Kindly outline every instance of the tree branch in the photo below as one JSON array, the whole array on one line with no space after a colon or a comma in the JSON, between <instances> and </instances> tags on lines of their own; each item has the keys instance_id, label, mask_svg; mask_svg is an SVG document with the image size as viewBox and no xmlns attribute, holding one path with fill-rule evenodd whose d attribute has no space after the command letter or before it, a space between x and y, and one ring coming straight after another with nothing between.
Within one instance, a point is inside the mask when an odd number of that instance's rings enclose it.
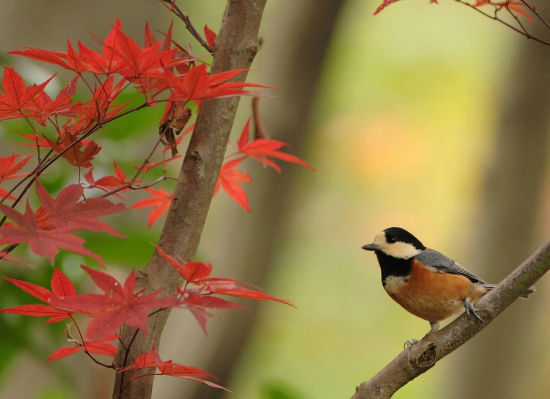
<instances>
[{"instance_id":1,"label":"tree branch","mask_svg":"<svg viewBox=\"0 0 550 399\"><path fill-rule=\"evenodd\" d=\"M166 7L183 21L187 29L196 40L211 54L213 54L213 50L196 29L191 22L188 16L175 4L175 0L161 0L165 3L169 3L171 5L169 6L165 4Z\"/></svg>"},{"instance_id":2,"label":"tree branch","mask_svg":"<svg viewBox=\"0 0 550 399\"><path fill-rule=\"evenodd\" d=\"M550 269L550 241L548 241L511 273L496 287L478 301L475 306L484 321L474 320L463 314L443 329L425 337L410 348L403 351L383 369L369 380L362 383L357 389L351 399L382 399L389 398L399 389L410 381L431 368L438 361L456 349L478 333L519 297L526 293L528 289Z\"/></svg>"},{"instance_id":3,"label":"tree branch","mask_svg":"<svg viewBox=\"0 0 550 399\"><path fill-rule=\"evenodd\" d=\"M550 46L550 41L534 36L529 32L527 30L519 20L517 16L507 8L506 8L510 13L518 25L519 26L515 26L499 17L498 13L502 8L502 6L494 9L494 14L492 15L480 9L480 7L475 4L468 2L468 0L455 0L455 1L468 7L472 9L486 17L490 19L498 22L529 39L531 39L535 41L545 45ZM526 5L529 10L534 14L545 27L550 29L550 27L548 24L540 14L536 12L534 7L528 4L524 1L520 2ZM491 5L496 6L492 3L488 3L487 5Z\"/></svg>"},{"instance_id":4,"label":"tree branch","mask_svg":"<svg viewBox=\"0 0 550 399\"><path fill-rule=\"evenodd\" d=\"M237 96L233 98L205 100L202 104L180 173L174 197L158 244L167 252L188 261L194 258L211 201L218 174L221 167L239 100ZM217 37L211 74L234 69L248 69L257 51L258 32L266 0L228 0L220 31ZM134 362L139 354L150 350L154 344L158 349L161 335L170 311L163 311L149 318L149 336L138 333L127 357L123 345L120 345L115 362L118 368ZM161 288L166 292L175 292L175 288L182 282L177 272L167 264L165 260L155 253L142 274L138 277L138 285L149 290ZM127 372L117 375L112 398L151 398L153 376L140 378L131 382ZM123 342L130 342L135 329L124 326L121 338ZM242 81L246 79L246 72L242 72L236 80Z\"/></svg>"}]
</instances>

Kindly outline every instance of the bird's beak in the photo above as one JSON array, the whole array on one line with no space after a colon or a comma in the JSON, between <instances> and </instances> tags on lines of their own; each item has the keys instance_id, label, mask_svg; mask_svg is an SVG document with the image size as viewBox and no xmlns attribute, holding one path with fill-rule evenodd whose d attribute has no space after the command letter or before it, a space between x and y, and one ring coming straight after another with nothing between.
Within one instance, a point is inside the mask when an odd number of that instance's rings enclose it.
<instances>
[{"instance_id":1,"label":"bird's beak","mask_svg":"<svg viewBox=\"0 0 550 399\"><path fill-rule=\"evenodd\" d=\"M381 248L377 245L373 243L369 243L371 244L367 244L363 246L362 245L362 249L369 251L375 251L380 249Z\"/></svg>"}]
</instances>

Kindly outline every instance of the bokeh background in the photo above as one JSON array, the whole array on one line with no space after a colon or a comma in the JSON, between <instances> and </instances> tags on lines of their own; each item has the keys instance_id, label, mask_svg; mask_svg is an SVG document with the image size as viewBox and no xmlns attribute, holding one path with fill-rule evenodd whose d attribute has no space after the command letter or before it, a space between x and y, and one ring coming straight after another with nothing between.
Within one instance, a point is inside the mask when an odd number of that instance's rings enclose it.
<instances>
[{"instance_id":1,"label":"bokeh background","mask_svg":"<svg viewBox=\"0 0 550 399\"><path fill-rule=\"evenodd\" d=\"M210 371L235 393L227 394L192 382L164 377L156 379L154 398L320 399L350 397L358 384L372 376L399 353L405 340L425 334L429 324L402 311L383 291L375 257L359 249L384 227L401 226L411 231L427 245L438 249L489 281L498 282L550 236L550 187L548 183L550 48L536 44L454 2L401 1L373 17L378 0L269 0L261 30L262 46L248 80L285 88L276 97L261 99L261 115L271 136L291 143L290 151L315 166L315 172L292 165L284 166L282 175L247 162L253 181L246 189L253 211L248 215L223 193L215 198L199 251L199 259L213 262L215 274L253 282L273 295L293 300L298 309L272 303L252 304L253 314L233 310L210 322L210 337L205 337L194 320L181 312L171 314L160 355ZM543 398L550 393L550 350L546 342L550 331L549 282L547 277L537 284L538 294L516 303L478 336L397 393L396 398ZM154 30L166 31L172 16L154 0L49 1L5 0L0 5L0 58L4 64L14 65L28 81L41 81L58 70L5 53L23 46L65 50L67 37L94 46L89 30L103 38L118 16L125 31L141 42L146 20ZM49 353L63 345L63 326L46 326L40 321L3 313L0 318L0 398L110 398L112 376L80 355L51 364L44 364ZM160 231L161 222L148 230L145 211L132 211L110 221L131 238L124 240L97 234L89 235L89 247L104 256L110 270L125 275L129 268L145 266ZM96 176L110 172L113 155L128 174L154 139L162 109L150 109L119 122L96 137L104 149L95 169ZM220 0L191 0L179 3L197 27L219 28L224 2ZM36 270L3 262L0 266L1 275L47 285L52 269L20 247L16 255L35 260ZM78 266L88 260L67 252L56 256L56 264L83 288L91 285ZM2 156L23 152L14 131L25 127L11 122L1 124ZM30 302L29 296L0 281L2 308ZM60 168L43 178L52 191L76 180ZM250 112L250 99L243 99L235 130L237 136ZM175 22L177 42L192 43L181 23ZM543 1L532 2L550 19L550 7ZM58 75L59 86L66 83L69 75Z\"/></svg>"}]
</instances>

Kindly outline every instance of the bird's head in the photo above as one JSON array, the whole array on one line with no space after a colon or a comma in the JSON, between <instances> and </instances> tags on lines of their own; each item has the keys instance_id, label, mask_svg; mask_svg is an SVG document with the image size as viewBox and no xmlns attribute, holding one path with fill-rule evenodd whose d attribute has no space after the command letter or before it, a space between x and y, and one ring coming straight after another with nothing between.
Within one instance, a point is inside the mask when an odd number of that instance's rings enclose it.
<instances>
[{"instance_id":1,"label":"bird's head","mask_svg":"<svg viewBox=\"0 0 550 399\"><path fill-rule=\"evenodd\" d=\"M392 257L400 259L408 259L417 255L426 248L417 238L407 231L399 227L390 227L378 233L375 237L373 243L367 244L362 247L364 250L379 252Z\"/></svg>"}]
</instances>

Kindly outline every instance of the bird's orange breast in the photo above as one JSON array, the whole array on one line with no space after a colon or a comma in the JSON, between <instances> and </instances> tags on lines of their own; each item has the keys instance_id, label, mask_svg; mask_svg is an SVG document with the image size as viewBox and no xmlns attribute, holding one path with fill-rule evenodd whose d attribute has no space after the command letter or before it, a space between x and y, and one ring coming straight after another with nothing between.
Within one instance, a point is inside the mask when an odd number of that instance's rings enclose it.
<instances>
[{"instance_id":1,"label":"bird's orange breast","mask_svg":"<svg viewBox=\"0 0 550 399\"><path fill-rule=\"evenodd\" d=\"M462 310L465 299L469 297L473 303L488 290L479 284L473 282L466 277L458 274L441 273L430 267L426 267L413 259L410 274L405 277L390 276L386 279L385 288L389 295L404 308L415 315L431 322L440 321Z\"/></svg>"}]
</instances>

